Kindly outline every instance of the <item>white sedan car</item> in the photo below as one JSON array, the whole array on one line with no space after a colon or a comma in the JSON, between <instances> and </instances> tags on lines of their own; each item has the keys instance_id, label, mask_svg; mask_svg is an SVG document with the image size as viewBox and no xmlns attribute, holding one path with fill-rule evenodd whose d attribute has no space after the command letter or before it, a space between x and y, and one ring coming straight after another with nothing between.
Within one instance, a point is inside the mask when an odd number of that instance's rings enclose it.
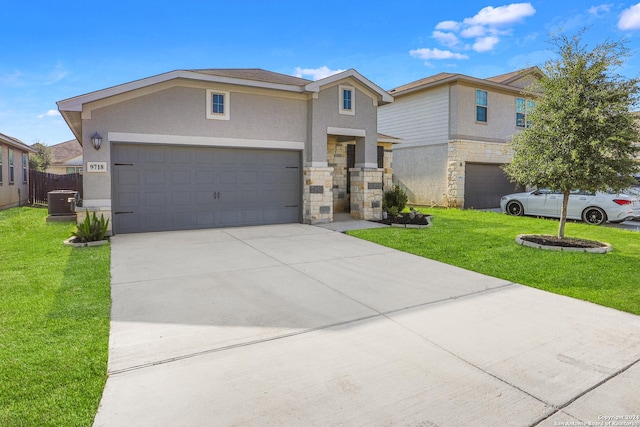
<instances>
[{"instance_id":1,"label":"white sedan car","mask_svg":"<svg viewBox=\"0 0 640 427\"><path fill-rule=\"evenodd\" d=\"M628 195L603 192L594 193L581 191L571 191L567 211L567 219L582 220L587 223L599 225L608 222L620 222L640 216L640 204L637 197ZM541 189L533 191L502 196L500 204L502 211L508 214L517 216L526 215L559 218L562 208L563 194L547 189Z\"/></svg>"}]
</instances>

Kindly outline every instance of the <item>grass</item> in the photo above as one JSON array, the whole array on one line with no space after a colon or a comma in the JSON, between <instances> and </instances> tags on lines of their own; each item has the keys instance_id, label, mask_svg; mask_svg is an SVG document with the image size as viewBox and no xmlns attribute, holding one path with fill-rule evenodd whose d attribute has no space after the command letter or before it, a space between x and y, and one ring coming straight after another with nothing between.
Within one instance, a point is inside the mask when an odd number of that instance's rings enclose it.
<instances>
[{"instance_id":1,"label":"grass","mask_svg":"<svg viewBox=\"0 0 640 427\"><path fill-rule=\"evenodd\" d=\"M69 223L46 223L46 209L24 207L0 211L0 426L90 426L93 422L106 380L110 300L109 246L78 248L65 247L62 243L76 227Z\"/></svg>"},{"instance_id":2,"label":"grass","mask_svg":"<svg viewBox=\"0 0 640 427\"><path fill-rule=\"evenodd\" d=\"M591 226L581 223L567 223L566 236L611 243L614 250L607 254L599 254L547 251L520 246L514 242L517 234L557 234L558 220L508 216L500 213L467 210L449 209L419 208L420 211L434 215L432 227L424 229L384 228L350 231L351 235L410 253L499 278L640 315L640 276L637 269L640 264L640 233L631 231L599 226Z\"/></svg>"}]
</instances>

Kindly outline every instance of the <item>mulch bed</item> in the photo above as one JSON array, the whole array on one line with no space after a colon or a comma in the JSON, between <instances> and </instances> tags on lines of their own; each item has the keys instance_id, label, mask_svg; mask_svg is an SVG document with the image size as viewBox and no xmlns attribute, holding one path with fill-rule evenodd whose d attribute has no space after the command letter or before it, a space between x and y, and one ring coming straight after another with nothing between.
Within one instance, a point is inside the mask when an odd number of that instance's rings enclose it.
<instances>
[{"instance_id":1,"label":"mulch bed","mask_svg":"<svg viewBox=\"0 0 640 427\"><path fill-rule=\"evenodd\" d=\"M523 240L534 243L547 246L556 246L570 248L602 248L608 246L605 244L600 242L575 238L568 238L560 239L556 236L548 235L526 235L519 237Z\"/></svg>"},{"instance_id":2,"label":"mulch bed","mask_svg":"<svg viewBox=\"0 0 640 427\"><path fill-rule=\"evenodd\" d=\"M429 218L431 215L424 214L420 217L416 214L412 219L410 213L402 213L395 216L390 215L385 219L374 221L376 222L388 225L395 224L425 225L429 225Z\"/></svg>"}]
</instances>

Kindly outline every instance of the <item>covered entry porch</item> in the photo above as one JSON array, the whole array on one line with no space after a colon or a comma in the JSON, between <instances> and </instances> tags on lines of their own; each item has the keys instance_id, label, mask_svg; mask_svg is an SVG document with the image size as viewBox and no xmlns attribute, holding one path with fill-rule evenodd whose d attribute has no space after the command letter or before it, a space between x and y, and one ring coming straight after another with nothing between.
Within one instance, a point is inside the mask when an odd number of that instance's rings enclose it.
<instances>
[{"instance_id":1,"label":"covered entry porch","mask_svg":"<svg viewBox=\"0 0 640 427\"><path fill-rule=\"evenodd\" d=\"M327 135L326 154L326 166L308 166L304 168L304 222L313 224L333 222L335 214L346 214L355 219L382 219L382 193L392 186L392 174L393 144L401 142L400 139L377 133L375 149L364 152L365 137L343 133L335 132ZM373 161L365 162L360 161L364 156Z\"/></svg>"}]
</instances>

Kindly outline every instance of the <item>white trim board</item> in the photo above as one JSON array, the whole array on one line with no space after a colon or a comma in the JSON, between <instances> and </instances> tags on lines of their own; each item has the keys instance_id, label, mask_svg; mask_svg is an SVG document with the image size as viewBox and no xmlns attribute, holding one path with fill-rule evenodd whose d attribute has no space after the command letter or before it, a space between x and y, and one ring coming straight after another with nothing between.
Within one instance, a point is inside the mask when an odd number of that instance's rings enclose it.
<instances>
[{"instance_id":1,"label":"white trim board","mask_svg":"<svg viewBox=\"0 0 640 427\"><path fill-rule=\"evenodd\" d=\"M303 151L305 145L304 141L261 140L211 137L172 135L144 134L119 132L108 132L108 140L111 142L120 142L150 144L177 145L185 145L236 148L278 149Z\"/></svg>"}]
</instances>

